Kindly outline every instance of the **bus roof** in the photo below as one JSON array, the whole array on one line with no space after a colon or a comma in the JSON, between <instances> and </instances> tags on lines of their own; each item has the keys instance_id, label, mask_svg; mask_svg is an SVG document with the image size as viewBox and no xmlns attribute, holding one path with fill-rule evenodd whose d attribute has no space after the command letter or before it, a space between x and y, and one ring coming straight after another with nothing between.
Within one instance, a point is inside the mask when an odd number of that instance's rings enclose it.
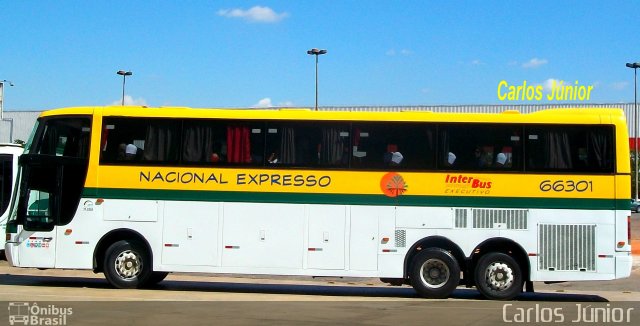
<instances>
[{"instance_id":1,"label":"bus roof","mask_svg":"<svg viewBox=\"0 0 640 326\"><path fill-rule=\"evenodd\" d=\"M584 124L608 124L623 123L625 118L622 109L584 108L560 109L548 109L522 115L518 110L507 110L501 113L458 113L422 111L377 112L365 111L315 111L303 108L255 109L209 108L165 107L152 108L136 106L110 106L108 107L84 107L66 108L44 111L40 117L67 115L90 115L97 114L105 116L169 118L204 118L262 120L298 120L321 121L374 121L461 122L525 123L561 123Z\"/></svg>"}]
</instances>

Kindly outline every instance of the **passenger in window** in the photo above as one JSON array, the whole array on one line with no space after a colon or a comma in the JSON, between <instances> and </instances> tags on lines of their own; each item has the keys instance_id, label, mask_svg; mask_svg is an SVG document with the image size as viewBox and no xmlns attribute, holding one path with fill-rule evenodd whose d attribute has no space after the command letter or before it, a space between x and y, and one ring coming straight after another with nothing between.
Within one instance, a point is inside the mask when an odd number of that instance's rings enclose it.
<instances>
[{"instance_id":1,"label":"passenger in window","mask_svg":"<svg viewBox=\"0 0 640 326\"><path fill-rule=\"evenodd\" d=\"M390 166L400 166L404 158L402 154L401 153L396 151L397 152L389 152L385 153L385 157L384 159L385 163L389 165Z\"/></svg>"},{"instance_id":2,"label":"passenger in window","mask_svg":"<svg viewBox=\"0 0 640 326\"><path fill-rule=\"evenodd\" d=\"M276 154L277 153L272 152L269 157L267 161L272 164L274 164L278 163L278 158Z\"/></svg>"},{"instance_id":3,"label":"passenger in window","mask_svg":"<svg viewBox=\"0 0 640 326\"><path fill-rule=\"evenodd\" d=\"M126 146L128 146L124 143L120 143L122 144L119 144L117 156L117 160L125 160L126 156L125 154L126 150Z\"/></svg>"},{"instance_id":4,"label":"passenger in window","mask_svg":"<svg viewBox=\"0 0 640 326\"><path fill-rule=\"evenodd\" d=\"M476 161L476 167L483 168L491 167L493 163L493 150L491 146L482 146L484 147L477 146L474 152L474 154Z\"/></svg>"},{"instance_id":5,"label":"passenger in window","mask_svg":"<svg viewBox=\"0 0 640 326\"><path fill-rule=\"evenodd\" d=\"M125 160L135 160L138 152L138 147L133 144L127 144L125 150Z\"/></svg>"},{"instance_id":6,"label":"passenger in window","mask_svg":"<svg viewBox=\"0 0 640 326\"><path fill-rule=\"evenodd\" d=\"M481 148L478 146L477 145L474 151L474 155L476 162L476 166L479 167L485 167L486 165L484 160L483 157Z\"/></svg>"},{"instance_id":7,"label":"passenger in window","mask_svg":"<svg viewBox=\"0 0 640 326\"><path fill-rule=\"evenodd\" d=\"M385 165L392 166L399 166L403 160L404 158L402 154L398 151L398 146L395 144L388 144L387 146L387 150L383 156L383 161Z\"/></svg>"},{"instance_id":8,"label":"passenger in window","mask_svg":"<svg viewBox=\"0 0 640 326\"><path fill-rule=\"evenodd\" d=\"M455 163L456 159L456 155L454 153L450 152L449 152L447 156L446 166L453 166Z\"/></svg>"},{"instance_id":9,"label":"passenger in window","mask_svg":"<svg viewBox=\"0 0 640 326\"><path fill-rule=\"evenodd\" d=\"M506 167L507 160L507 156L503 153L499 153L498 155L497 153L495 167L500 168Z\"/></svg>"}]
</instances>

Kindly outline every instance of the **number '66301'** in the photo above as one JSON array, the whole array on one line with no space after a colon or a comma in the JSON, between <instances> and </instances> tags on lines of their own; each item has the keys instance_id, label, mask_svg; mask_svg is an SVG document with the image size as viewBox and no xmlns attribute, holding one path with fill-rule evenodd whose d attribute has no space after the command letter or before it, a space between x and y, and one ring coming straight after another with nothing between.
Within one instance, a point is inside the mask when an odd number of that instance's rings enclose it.
<instances>
[{"instance_id":1,"label":"number '66301'","mask_svg":"<svg viewBox=\"0 0 640 326\"><path fill-rule=\"evenodd\" d=\"M552 191L557 192L583 192L587 191L592 192L593 190L593 182L588 180L544 180L540 183L539 187L541 191L546 192Z\"/></svg>"}]
</instances>

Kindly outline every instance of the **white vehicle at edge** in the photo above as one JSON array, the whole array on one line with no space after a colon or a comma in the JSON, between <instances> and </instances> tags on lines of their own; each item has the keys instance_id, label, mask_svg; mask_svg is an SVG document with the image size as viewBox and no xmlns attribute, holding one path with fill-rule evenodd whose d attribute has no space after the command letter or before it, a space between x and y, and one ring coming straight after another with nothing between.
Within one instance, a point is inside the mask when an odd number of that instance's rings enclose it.
<instances>
[{"instance_id":1,"label":"white vehicle at edge","mask_svg":"<svg viewBox=\"0 0 640 326\"><path fill-rule=\"evenodd\" d=\"M15 144L0 144L0 231L4 234L6 230L6 225L10 211L9 207L13 197L18 169L18 158L23 152L21 145ZM5 238L3 235L0 239L0 252L4 252Z\"/></svg>"}]
</instances>

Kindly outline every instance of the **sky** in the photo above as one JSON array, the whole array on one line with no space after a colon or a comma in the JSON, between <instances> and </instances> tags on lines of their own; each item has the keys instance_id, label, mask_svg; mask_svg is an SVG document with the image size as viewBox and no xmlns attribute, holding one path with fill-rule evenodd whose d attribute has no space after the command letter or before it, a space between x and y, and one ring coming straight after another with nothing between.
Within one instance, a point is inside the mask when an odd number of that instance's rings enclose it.
<instances>
[{"instance_id":1,"label":"sky","mask_svg":"<svg viewBox=\"0 0 640 326\"><path fill-rule=\"evenodd\" d=\"M503 101L498 98L498 84L504 80L510 85L540 85L547 88L553 80L594 87L588 103L633 102L634 74L624 63L640 61L640 15L635 1L385 1L381 0L303 1L119 1L34 1L0 0L0 80L10 80L15 86L5 86L4 110L43 110L60 107L121 104L123 79L115 71L126 70L134 74L126 79L126 104L153 106L224 107L315 106L315 58L305 52L312 48L326 49L328 53L319 57L319 106L375 106L550 103L545 98L540 101Z\"/></svg>"}]
</instances>

